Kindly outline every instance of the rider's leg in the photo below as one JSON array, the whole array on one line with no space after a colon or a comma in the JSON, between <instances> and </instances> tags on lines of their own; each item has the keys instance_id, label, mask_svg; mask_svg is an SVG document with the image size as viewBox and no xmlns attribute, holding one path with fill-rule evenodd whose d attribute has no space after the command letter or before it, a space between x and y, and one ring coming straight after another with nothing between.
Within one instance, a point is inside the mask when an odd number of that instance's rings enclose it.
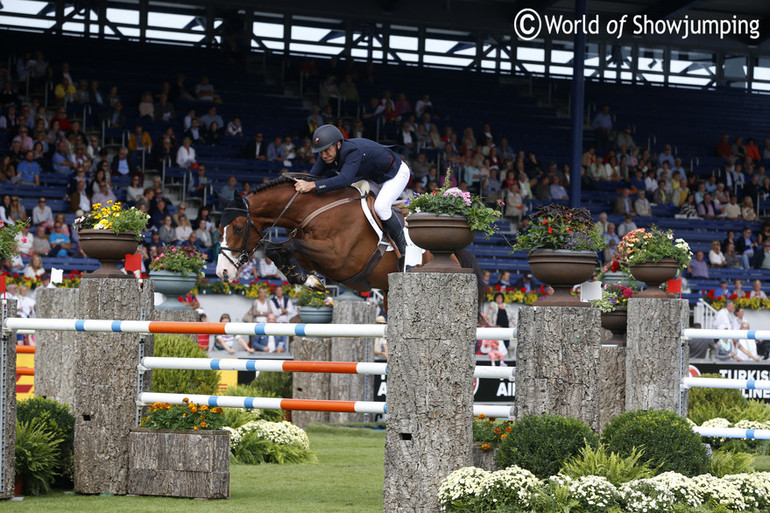
<instances>
[{"instance_id":1,"label":"rider's leg","mask_svg":"<svg viewBox=\"0 0 770 513\"><path fill-rule=\"evenodd\" d=\"M410 171L406 163L402 162L397 175L393 178L383 183L374 204L374 210L382 222L385 230L391 237L401 255L402 255L398 266L403 269L403 260L405 256L406 247L406 243L402 228L399 222L392 214L392 205L396 201L403 191L408 183L410 175Z\"/></svg>"}]
</instances>

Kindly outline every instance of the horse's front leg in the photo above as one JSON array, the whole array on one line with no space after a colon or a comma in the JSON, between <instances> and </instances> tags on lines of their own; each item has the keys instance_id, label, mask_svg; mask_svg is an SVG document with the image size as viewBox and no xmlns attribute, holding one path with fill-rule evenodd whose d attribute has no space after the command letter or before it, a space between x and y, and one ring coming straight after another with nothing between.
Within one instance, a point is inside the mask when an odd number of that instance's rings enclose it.
<instances>
[{"instance_id":1,"label":"horse's front leg","mask_svg":"<svg viewBox=\"0 0 770 513\"><path fill-rule=\"evenodd\" d=\"M266 251L266 256L271 259L282 273L286 276L289 283L302 285L319 290L326 290L323 284L316 275L309 274L305 271L295 256L293 241L291 241L280 247L268 248Z\"/></svg>"}]
</instances>

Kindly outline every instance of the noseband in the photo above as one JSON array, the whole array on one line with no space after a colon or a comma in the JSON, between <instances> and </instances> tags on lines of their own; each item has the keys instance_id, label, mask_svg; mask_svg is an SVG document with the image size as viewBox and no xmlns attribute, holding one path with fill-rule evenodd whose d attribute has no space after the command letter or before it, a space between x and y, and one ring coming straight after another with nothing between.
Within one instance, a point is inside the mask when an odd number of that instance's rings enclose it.
<instances>
[{"instance_id":1,"label":"noseband","mask_svg":"<svg viewBox=\"0 0 770 513\"><path fill-rule=\"evenodd\" d=\"M238 270L250 260L253 255L265 242L262 233L252 220L249 200L244 196L240 196L243 202L243 206L239 207L233 206L223 208L223 214L228 211L241 213L247 218L247 225L242 247L240 249L220 246L218 253L223 256ZM266 231L268 232L273 229L298 196L300 192L295 192L282 211L276 218L272 225ZM250 233L252 229L260 236L260 240L251 251L247 247ZM239 253L236 261L234 261L227 252Z\"/></svg>"}]
</instances>

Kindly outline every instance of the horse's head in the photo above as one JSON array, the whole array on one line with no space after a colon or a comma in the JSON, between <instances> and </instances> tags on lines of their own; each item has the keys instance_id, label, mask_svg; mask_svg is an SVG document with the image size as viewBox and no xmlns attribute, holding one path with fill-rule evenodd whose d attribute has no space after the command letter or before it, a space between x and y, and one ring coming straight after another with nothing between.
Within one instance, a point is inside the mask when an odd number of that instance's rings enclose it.
<instances>
[{"instance_id":1,"label":"horse's head","mask_svg":"<svg viewBox=\"0 0 770 513\"><path fill-rule=\"evenodd\" d=\"M237 279L239 270L250 258L253 250L261 238L261 234L258 228L252 221L249 202L245 197L239 196L225 205L220 225L222 229L222 242L217 260L216 275L226 283Z\"/></svg>"}]
</instances>

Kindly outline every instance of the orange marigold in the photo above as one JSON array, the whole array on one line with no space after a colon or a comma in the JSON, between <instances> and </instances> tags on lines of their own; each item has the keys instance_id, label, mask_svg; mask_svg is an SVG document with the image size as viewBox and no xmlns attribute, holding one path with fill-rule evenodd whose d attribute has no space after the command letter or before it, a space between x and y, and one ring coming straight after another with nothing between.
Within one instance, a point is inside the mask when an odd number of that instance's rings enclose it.
<instances>
[{"instance_id":1,"label":"orange marigold","mask_svg":"<svg viewBox=\"0 0 770 513\"><path fill-rule=\"evenodd\" d=\"M205 422L201 422L200 426L201 428L205 428L207 427L207 423Z\"/></svg>"},{"instance_id":2,"label":"orange marigold","mask_svg":"<svg viewBox=\"0 0 770 513\"><path fill-rule=\"evenodd\" d=\"M501 435L501 440L505 439L508 435L508 433L505 433Z\"/></svg>"},{"instance_id":3,"label":"orange marigold","mask_svg":"<svg viewBox=\"0 0 770 513\"><path fill-rule=\"evenodd\" d=\"M485 443L481 445L481 449L484 451L485 451L489 450L490 446L490 443Z\"/></svg>"},{"instance_id":4,"label":"orange marigold","mask_svg":"<svg viewBox=\"0 0 770 513\"><path fill-rule=\"evenodd\" d=\"M494 428L494 432L495 434L499 434L501 433L501 429L499 428Z\"/></svg>"},{"instance_id":5,"label":"orange marigold","mask_svg":"<svg viewBox=\"0 0 770 513\"><path fill-rule=\"evenodd\" d=\"M477 416L477 418L481 420L485 418L485 415L482 413Z\"/></svg>"}]
</instances>

